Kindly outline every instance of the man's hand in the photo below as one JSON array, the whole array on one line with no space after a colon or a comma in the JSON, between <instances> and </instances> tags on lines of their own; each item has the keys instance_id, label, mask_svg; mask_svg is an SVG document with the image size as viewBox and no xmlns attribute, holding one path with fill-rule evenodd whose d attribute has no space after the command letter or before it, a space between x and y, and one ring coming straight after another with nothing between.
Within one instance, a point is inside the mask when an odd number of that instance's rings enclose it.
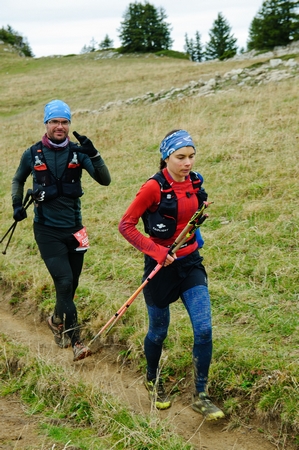
<instances>
[{"instance_id":1,"label":"man's hand","mask_svg":"<svg viewBox=\"0 0 299 450\"><path fill-rule=\"evenodd\" d=\"M81 146L82 147L78 147L77 151L80 153L82 153L88 155L89 157L93 157L97 155L98 152L93 145L92 141L90 139L83 135L79 135L75 130L73 133L73 134L79 142Z\"/></svg>"},{"instance_id":2,"label":"man's hand","mask_svg":"<svg viewBox=\"0 0 299 450\"><path fill-rule=\"evenodd\" d=\"M17 203L13 205L13 211L14 209L13 216L14 220L18 222L23 220L27 218L27 213L25 209L24 208L21 203Z\"/></svg>"}]
</instances>

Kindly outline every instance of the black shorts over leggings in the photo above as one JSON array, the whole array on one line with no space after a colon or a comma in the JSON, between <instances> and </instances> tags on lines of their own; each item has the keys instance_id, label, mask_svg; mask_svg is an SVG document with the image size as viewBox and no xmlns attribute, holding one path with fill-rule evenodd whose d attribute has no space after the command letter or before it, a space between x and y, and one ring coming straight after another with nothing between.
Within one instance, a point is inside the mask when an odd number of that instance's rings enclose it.
<instances>
[{"instance_id":1,"label":"black shorts over leggings","mask_svg":"<svg viewBox=\"0 0 299 450\"><path fill-rule=\"evenodd\" d=\"M206 271L202 263L203 257L200 256L198 250L183 258L177 259L167 267L162 267L154 276L143 289L143 292L146 303L150 306L155 305L160 308L163 308L174 302L180 298L181 294L192 287L200 285L207 286L208 281ZM142 280L143 282L155 267L157 262L145 254L144 273Z\"/></svg>"}]
</instances>

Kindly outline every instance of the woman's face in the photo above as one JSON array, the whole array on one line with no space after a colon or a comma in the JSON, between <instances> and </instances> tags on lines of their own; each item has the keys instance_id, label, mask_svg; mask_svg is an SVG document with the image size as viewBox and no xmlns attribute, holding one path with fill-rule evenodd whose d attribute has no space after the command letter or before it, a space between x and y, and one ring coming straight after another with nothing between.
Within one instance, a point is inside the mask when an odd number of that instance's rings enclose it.
<instances>
[{"instance_id":1,"label":"woman's face","mask_svg":"<svg viewBox=\"0 0 299 450\"><path fill-rule=\"evenodd\" d=\"M165 161L166 162L168 171L174 180L178 182L184 181L189 174L192 169L193 165L195 161L195 151L193 147L187 146L189 147L183 147L177 150L168 157Z\"/></svg>"}]
</instances>

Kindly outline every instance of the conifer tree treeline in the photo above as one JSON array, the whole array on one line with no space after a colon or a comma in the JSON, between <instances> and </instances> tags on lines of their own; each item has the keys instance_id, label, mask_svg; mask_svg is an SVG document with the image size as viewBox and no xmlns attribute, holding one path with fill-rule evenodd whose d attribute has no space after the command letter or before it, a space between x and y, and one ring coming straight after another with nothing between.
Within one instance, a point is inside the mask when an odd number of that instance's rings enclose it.
<instances>
[{"instance_id":1,"label":"conifer tree treeline","mask_svg":"<svg viewBox=\"0 0 299 450\"><path fill-rule=\"evenodd\" d=\"M5 43L10 44L20 51L26 56L31 57L35 56L34 55L28 43L26 38L24 38L9 25L6 26L8 27L2 27L0 30L0 40L4 42Z\"/></svg>"},{"instance_id":2,"label":"conifer tree treeline","mask_svg":"<svg viewBox=\"0 0 299 450\"><path fill-rule=\"evenodd\" d=\"M200 62L204 59L204 55L203 46L202 46L200 33L196 30L195 37L195 42L191 37L189 40L187 33L185 35L185 46L184 48L186 52L191 60L196 62Z\"/></svg>"},{"instance_id":3,"label":"conifer tree treeline","mask_svg":"<svg viewBox=\"0 0 299 450\"><path fill-rule=\"evenodd\" d=\"M119 30L120 34L119 35L122 45L121 51L126 52L155 52L163 50L167 50L171 48L173 42L170 36L170 25L164 21L167 17L163 8L157 8L148 2L142 3L134 2L136 3L130 3L124 15L124 19Z\"/></svg>"},{"instance_id":4,"label":"conifer tree treeline","mask_svg":"<svg viewBox=\"0 0 299 450\"><path fill-rule=\"evenodd\" d=\"M299 4L299 0L265 0L257 14L252 21L249 30L249 39L247 43L248 50L270 50L277 46L284 46L289 44L293 41L299 40L299 16L298 12Z\"/></svg>"},{"instance_id":5,"label":"conifer tree treeline","mask_svg":"<svg viewBox=\"0 0 299 450\"><path fill-rule=\"evenodd\" d=\"M225 17L219 12L217 18L214 22L209 34L210 41L206 45L204 51L201 41L200 35L198 31L196 31L195 38L195 43L192 38L189 40L187 33L185 36L185 49L191 60L194 61L199 62L204 59L209 60L217 58L221 60L233 57L237 52L236 38L231 33L231 28Z\"/></svg>"},{"instance_id":6,"label":"conifer tree treeline","mask_svg":"<svg viewBox=\"0 0 299 450\"><path fill-rule=\"evenodd\" d=\"M220 60L233 57L237 52L237 46L236 44L237 40L231 33L231 28L227 21L222 13L218 13L217 19L214 22L209 34L210 39L206 46L205 51L205 58L208 60L212 59L219 58Z\"/></svg>"},{"instance_id":7,"label":"conifer tree treeline","mask_svg":"<svg viewBox=\"0 0 299 450\"><path fill-rule=\"evenodd\" d=\"M173 42L171 38L171 25L166 22L167 16L163 8L157 8L146 0L145 3L135 2L128 5L119 28L119 36L121 43L120 51L129 53L138 52L156 52L171 49ZM264 0L260 9L252 21L249 30L249 37L247 43L247 50L270 50L277 46L284 46L299 39L299 0ZM194 39L185 34L185 51L189 56L191 60L199 62L205 60L217 58L221 60L234 56L238 49L236 44L237 40L231 32L231 28L228 22L220 11L209 32L209 40L203 47L200 32L196 31ZM26 38L24 38L9 25L0 29L0 40L13 46L26 56L34 56ZM100 49L113 48L113 42L107 34L104 39L99 45ZM94 38L88 46L83 46L82 53L96 51Z\"/></svg>"}]
</instances>

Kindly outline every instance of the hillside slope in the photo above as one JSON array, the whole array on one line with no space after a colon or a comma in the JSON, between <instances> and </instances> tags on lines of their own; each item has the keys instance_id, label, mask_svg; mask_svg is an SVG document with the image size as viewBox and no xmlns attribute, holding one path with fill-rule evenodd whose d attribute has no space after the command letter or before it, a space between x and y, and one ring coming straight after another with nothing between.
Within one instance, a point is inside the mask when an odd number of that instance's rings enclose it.
<instances>
[{"instance_id":1,"label":"hillside slope","mask_svg":"<svg viewBox=\"0 0 299 450\"><path fill-rule=\"evenodd\" d=\"M189 61L148 55L118 56L100 53L65 57L30 59L6 52L1 48L0 74L0 118L1 132L0 201L1 209L0 224L3 235L12 223L10 184L22 152L45 132L42 122L44 104L54 98L60 98L69 103L73 111L72 129L91 138L103 156L111 172L112 182L108 188L98 187L84 175L83 218L89 232L91 247L86 256L84 268L76 299L86 338L92 337L139 285L143 263L142 256L120 237L117 228L119 220L140 185L159 168L159 142L169 130L179 126L189 131L197 144L196 168L204 175L206 188L213 203L209 218L202 227L205 245L202 252L209 275L214 327L214 350L209 389L212 395L224 408L227 414L225 425L227 431L238 425L240 434L229 437L227 448L252 449L248 430L258 426L277 448L289 448L299 442L298 387L298 230L298 103L298 53L291 49L275 54L253 55L249 58L196 64ZM10 296L2 299L2 332L12 339L6 322L25 333L19 342L28 341L31 328L35 345L41 340L47 352L53 351L51 338L40 324L53 308L55 297L49 276L40 259L32 234L32 210L27 220L18 225L6 254L0 257L0 284ZM196 448L209 447L205 436L213 437L223 443L222 425L217 426L209 436L209 426L198 436L198 419L188 406L192 383L192 363L190 357L192 335L188 320L181 305L179 301L172 307L172 325L163 357L163 368L168 384L175 383L177 391L177 407L169 411L169 421L186 414L191 424L184 437L193 441ZM115 363L125 353L129 362L121 368L126 384L128 375L136 377L131 391L142 398L140 414L149 414L145 395L139 382L144 366L142 342L146 328L146 318L142 298L138 298L111 333L108 355L112 355L111 370L117 372ZM70 371L82 373L82 379L102 365L101 356L95 355L77 369L71 365ZM66 368L70 362L66 356L61 358ZM18 314L28 318L22 323ZM261 448L268 448L262 440Z\"/></svg>"}]
</instances>

